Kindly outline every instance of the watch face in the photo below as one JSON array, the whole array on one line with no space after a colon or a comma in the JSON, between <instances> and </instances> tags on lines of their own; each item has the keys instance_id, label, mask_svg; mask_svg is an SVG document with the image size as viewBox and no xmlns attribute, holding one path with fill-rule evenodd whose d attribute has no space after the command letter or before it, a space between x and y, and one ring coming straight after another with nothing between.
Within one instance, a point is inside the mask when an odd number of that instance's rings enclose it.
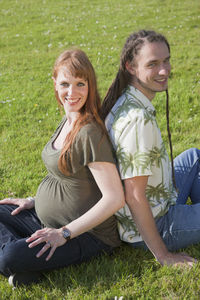
<instances>
[{"instance_id":1,"label":"watch face","mask_svg":"<svg viewBox=\"0 0 200 300\"><path fill-rule=\"evenodd\" d=\"M70 231L69 230L65 228L66 229L63 228L62 234L63 232L63 237L67 240L69 240L71 235Z\"/></svg>"}]
</instances>

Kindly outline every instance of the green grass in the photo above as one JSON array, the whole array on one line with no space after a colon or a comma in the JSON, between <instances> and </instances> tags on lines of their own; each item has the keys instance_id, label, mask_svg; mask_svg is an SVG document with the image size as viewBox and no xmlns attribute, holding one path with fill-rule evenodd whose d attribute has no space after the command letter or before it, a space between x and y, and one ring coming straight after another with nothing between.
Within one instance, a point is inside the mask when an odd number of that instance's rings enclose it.
<instances>
[{"instance_id":1,"label":"green grass","mask_svg":"<svg viewBox=\"0 0 200 300\"><path fill-rule=\"evenodd\" d=\"M47 174L41 160L41 151L59 122L60 116L54 96L51 74L53 63L60 52L69 47L76 46L86 51L96 70L99 88L102 99L118 68L121 49L127 37L131 32L143 28L155 29L166 35L171 45L171 61L173 66L169 89L170 99L170 122L175 155L190 147L200 147L200 137L199 133L200 115L199 95L200 91L199 64L200 60L199 47L199 16L200 6L198 0L130 0L84 0L80 1L64 0L0 0L0 164L0 199L10 196L23 196L34 195L41 180ZM46 280L38 286L34 285L30 288L21 288L14 291L9 287L6 278L0 277L0 299L111 299L122 296L126 299L200 299L199 277L200 269L199 265L189 271L160 266L148 251L134 250L124 244L113 256L94 259L89 263L49 273ZM165 110L165 95L161 92L154 101L160 127L165 141L167 141ZM200 246L193 246L186 250L192 255L200 259Z\"/></svg>"}]
</instances>

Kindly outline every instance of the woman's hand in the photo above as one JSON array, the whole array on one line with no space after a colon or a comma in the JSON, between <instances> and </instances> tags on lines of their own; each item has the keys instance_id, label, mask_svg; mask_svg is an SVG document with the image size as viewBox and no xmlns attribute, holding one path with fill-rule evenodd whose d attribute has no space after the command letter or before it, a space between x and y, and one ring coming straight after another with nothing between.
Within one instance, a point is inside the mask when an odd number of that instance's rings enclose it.
<instances>
[{"instance_id":1,"label":"woman's hand","mask_svg":"<svg viewBox=\"0 0 200 300\"><path fill-rule=\"evenodd\" d=\"M11 215L15 215L19 213L21 211L27 209L32 209L34 206L34 201L32 197L32 200L30 200L26 198L6 198L0 201L0 205L3 204L1 205L5 204L18 205L18 207L12 211Z\"/></svg>"},{"instance_id":2,"label":"woman's hand","mask_svg":"<svg viewBox=\"0 0 200 300\"><path fill-rule=\"evenodd\" d=\"M32 248L36 246L41 243L46 243L40 251L36 255L38 258L43 255L43 253L47 251L50 247L51 249L47 257L46 256L46 261L47 261L51 258L57 247L64 245L66 243L66 239L63 237L62 232L62 228L58 229L51 228L47 228L47 227L40 230L37 230L34 234L30 235L32 236L26 240L26 242L31 244L27 247Z\"/></svg>"}]
</instances>

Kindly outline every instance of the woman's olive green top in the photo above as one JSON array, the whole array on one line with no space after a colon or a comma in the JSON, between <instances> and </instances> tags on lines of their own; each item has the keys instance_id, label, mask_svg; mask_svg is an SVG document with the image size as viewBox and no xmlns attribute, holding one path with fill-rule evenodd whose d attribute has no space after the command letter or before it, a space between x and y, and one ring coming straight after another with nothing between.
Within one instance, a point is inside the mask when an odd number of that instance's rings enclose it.
<instances>
[{"instance_id":1,"label":"woman's olive green top","mask_svg":"<svg viewBox=\"0 0 200 300\"><path fill-rule=\"evenodd\" d=\"M78 218L86 212L92 207L101 199L102 195L97 185L93 176L87 165L92 162L104 162L115 163L110 142L105 134L103 135L100 126L93 122L82 127L77 135L71 148L70 155L66 158L68 169L71 172L69 176L64 175L58 168L58 162L60 154L60 150L53 149L53 142L59 134L63 126L66 121L66 117L64 117L58 128L44 148L42 155L43 160L48 171L48 175L44 178L39 187L36 195L35 208L38 216L43 224L48 227L59 228L69 223ZM116 218L112 216L101 224L89 231L105 243L114 247L120 244L117 228Z\"/></svg>"}]
</instances>

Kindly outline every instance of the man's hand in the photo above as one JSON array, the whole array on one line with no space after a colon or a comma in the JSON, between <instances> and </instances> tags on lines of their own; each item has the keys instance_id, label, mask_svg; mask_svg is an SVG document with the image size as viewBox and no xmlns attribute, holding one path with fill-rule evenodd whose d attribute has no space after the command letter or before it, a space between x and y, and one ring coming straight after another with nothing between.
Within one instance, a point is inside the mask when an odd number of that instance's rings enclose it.
<instances>
[{"instance_id":1,"label":"man's hand","mask_svg":"<svg viewBox=\"0 0 200 300\"><path fill-rule=\"evenodd\" d=\"M0 205L6 204L17 205L18 207L12 211L11 215L15 215L22 211L22 210L29 209L33 208L34 206L34 200L29 200L25 198L6 198L0 201Z\"/></svg>"},{"instance_id":2,"label":"man's hand","mask_svg":"<svg viewBox=\"0 0 200 300\"><path fill-rule=\"evenodd\" d=\"M172 265L177 267L178 266L184 267L184 266L192 268L191 267L198 262L197 259L193 258L187 254L185 253L172 253L168 252L168 254L163 258L157 259L161 264L162 265Z\"/></svg>"}]
</instances>

